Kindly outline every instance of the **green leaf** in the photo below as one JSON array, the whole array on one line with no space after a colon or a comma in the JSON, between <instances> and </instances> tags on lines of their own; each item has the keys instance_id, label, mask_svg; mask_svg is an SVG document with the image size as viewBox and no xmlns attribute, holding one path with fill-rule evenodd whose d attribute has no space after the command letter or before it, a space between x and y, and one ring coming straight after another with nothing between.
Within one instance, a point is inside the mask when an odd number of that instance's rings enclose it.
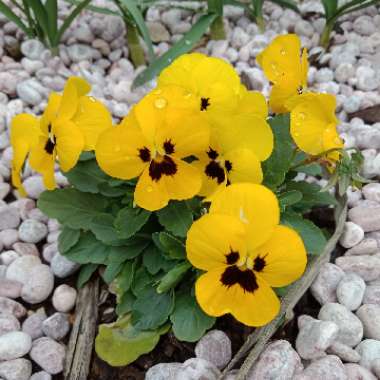
<instances>
[{"instance_id":1,"label":"green leaf","mask_svg":"<svg viewBox=\"0 0 380 380\"><path fill-rule=\"evenodd\" d=\"M191 51L199 40L207 30L212 23L217 18L217 14L207 14L201 16L191 29L166 52L162 56L158 58L146 69L135 78L133 85L135 87L139 86L154 78L156 76L176 58L181 55Z\"/></svg>"},{"instance_id":2,"label":"green leaf","mask_svg":"<svg viewBox=\"0 0 380 380\"><path fill-rule=\"evenodd\" d=\"M163 293L168 291L173 288L181 281L187 272L191 267L191 264L187 262L183 262L183 263L178 264L173 268L161 279L159 284L157 288L157 293Z\"/></svg>"},{"instance_id":3,"label":"green leaf","mask_svg":"<svg viewBox=\"0 0 380 380\"><path fill-rule=\"evenodd\" d=\"M86 264L81 267L80 270L77 280L77 286L78 288L82 288L90 279L94 272L97 270L98 266L97 264Z\"/></svg>"},{"instance_id":4,"label":"green leaf","mask_svg":"<svg viewBox=\"0 0 380 380\"><path fill-rule=\"evenodd\" d=\"M187 232L191 225L193 221L193 215L186 203L186 201L171 201L166 207L162 209L157 212L158 219L161 225L167 230L177 236L186 237Z\"/></svg>"},{"instance_id":5,"label":"green leaf","mask_svg":"<svg viewBox=\"0 0 380 380\"><path fill-rule=\"evenodd\" d=\"M141 267L136 270L133 280L132 285L132 291L135 296L138 297L142 294L147 290L152 288L153 278L146 270L144 267Z\"/></svg>"},{"instance_id":6,"label":"green leaf","mask_svg":"<svg viewBox=\"0 0 380 380\"><path fill-rule=\"evenodd\" d=\"M127 245L120 247L107 245L101 242L90 232L83 232L81 235L77 244L65 252L65 256L72 261L82 264L92 263L95 264L102 264L106 265L112 263L120 263L135 257L142 252L148 242L144 244L140 241L136 242L132 242L128 247Z\"/></svg>"},{"instance_id":7,"label":"green leaf","mask_svg":"<svg viewBox=\"0 0 380 380\"><path fill-rule=\"evenodd\" d=\"M325 11L325 15L326 19L329 19L334 16L337 10L338 6L338 0L321 0L322 3Z\"/></svg>"},{"instance_id":8,"label":"green leaf","mask_svg":"<svg viewBox=\"0 0 380 380\"><path fill-rule=\"evenodd\" d=\"M59 252L63 255L65 253L77 243L80 237L80 231L78 230L74 230L66 226L64 226L60 233L58 240L58 248Z\"/></svg>"},{"instance_id":9,"label":"green leaf","mask_svg":"<svg viewBox=\"0 0 380 380\"><path fill-rule=\"evenodd\" d=\"M104 211L107 205L107 202L105 198L94 194L84 193L72 188L66 188L64 189L58 189L51 191L46 191L41 194L38 201L38 206L42 212L46 214L48 217L57 219L60 223L73 229L88 228L94 217L100 212Z\"/></svg>"},{"instance_id":10,"label":"green leaf","mask_svg":"<svg viewBox=\"0 0 380 380\"><path fill-rule=\"evenodd\" d=\"M88 160L84 161L79 161L74 168L67 172L65 175L72 186L83 192L95 193L99 193L99 185L103 183L107 182L108 177L99 167L95 160Z\"/></svg>"},{"instance_id":11,"label":"green leaf","mask_svg":"<svg viewBox=\"0 0 380 380\"><path fill-rule=\"evenodd\" d=\"M303 196L301 192L296 190L291 190L282 193L278 195L279 205L280 203L280 207L283 211L287 206L290 206L298 202L302 199Z\"/></svg>"},{"instance_id":12,"label":"green leaf","mask_svg":"<svg viewBox=\"0 0 380 380\"><path fill-rule=\"evenodd\" d=\"M264 180L264 184L270 188L275 189L284 182L286 175L290 168L293 156L293 144L289 130L289 115L279 115L269 119L269 120L274 136L274 149L271 155L263 164Z\"/></svg>"},{"instance_id":13,"label":"green leaf","mask_svg":"<svg viewBox=\"0 0 380 380\"><path fill-rule=\"evenodd\" d=\"M165 326L159 329L151 331L141 331L131 324L129 315L124 318L120 319L115 323L107 325L103 324L99 326L99 332L95 342L95 349L99 357L110 365L113 366L122 366L127 365L133 362L140 356L153 350L153 349L157 344L161 335L167 332L169 326Z\"/></svg>"},{"instance_id":14,"label":"green leaf","mask_svg":"<svg viewBox=\"0 0 380 380\"><path fill-rule=\"evenodd\" d=\"M26 35L31 38L33 37L33 33L31 31L23 22L21 18L16 15L8 5L7 5L2 1L0 1L0 13L2 13L8 20L13 22L22 30L23 30Z\"/></svg>"},{"instance_id":15,"label":"green leaf","mask_svg":"<svg viewBox=\"0 0 380 380\"><path fill-rule=\"evenodd\" d=\"M132 17L138 28L140 33L144 40L148 49L149 59L154 61L155 56L152 43L150 36L149 31L145 23L143 15L139 9L135 0L120 0L120 4L125 6ZM128 29L127 32L128 34Z\"/></svg>"},{"instance_id":16,"label":"green leaf","mask_svg":"<svg viewBox=\"0 0 380 380\"><path fill-rule=\"evenodd\" d=\"M320 164L314 163L310 163L312 164L303 165L296 168L295 171L307 174L307 175L316 176L322 175L322 168Z\"/></svg>"},{"instance_id":17,"label":"green leaf","mask_svg":"<svg viewBox=\"0 0 380 380\"><path fill-rule=\"evenodd\" d=\"M38 25L42 30L44 34L48 39L51 46L52 41L51 38L54 37L49 34L48 19L47 13L45 8L41 0L26 0L26 1L33 12L35 20L37 21Z\"/></svg>"},{"instance_id":18,"label":"green leaf","mask_svg":"<svg viewBox=\"0 0 380 380\"><path fill-rule=\"evenodd\" d=\"M186 257L186 252L184 243L178 238L177 238L166 232L162 232L160 233L159 234L159 241L164 250L171 258L176 259L182 259Z\"/></svg>"},{"instance_id":19,"label":"green leaf","mask_svg":"<svg viewBox=\"0 0 380 380\"><path fill-rule=\"evenodd\" d=\"M223 0L207 0L208 5L208 9L209 13L214 13L218 15L219 16L223 16Z\"/></svg>"},{"instance_id":20,"label":"green leaf","mask_svg":"<svg viewBox=\"0 0 380 380\"><path fill-rule=\"evenodd\" d=\"M99 213L98 215L94 216L88 228L94 233L97 239L107 244L112 245L120 245L116 243L121 241L119 236L114 226L114 222L115 218L111 214L103 213Z\"/></svg>"},{"instance_id":21,"label":"green leaf","mask_svg":"<svg viewBox=\"0 0 380 380\"><path fill-rule=\"evenodd\" d=\"M133 303L135 302L136 298L131 292L125 292L121 297L116 307L116 312L118 316L122 316L126 314L131 312L132 310Z\"/></svg>"},{"instance_id":22,"label":"green leaf","mask_svg":"<svg viewBox=\"0 0 380 380\"><path fill-rule=\"evenodd\" d=\"M123 262L115 262L108 265L107 265L105 270L103 273L102 277L104 281L108 284L109 284L115 279L122 269L123 267Z\"/></svg>"},{"instance_id":23,"label":"green leaf","mask_svg":"<svg viewBox=\"0 0 380 380\"><path fill-rule=\"evenodd\" d=\"M173 332L177 339L181 341L194 342L198 341L205 333L209 329L214 325L216 318L206 315L200 308L194 297L187 293L183 293L176 297L174 310L170 317L173 327L172 325Z\"/></svg>"},{"instance_id":24,"label":"green leaf","mask_svg":"<svg viewBox=\"0 0 380 380\"><path fill-rule=\"evenodd\" d=\"M151 213L143 209L137 207L135 208L125 207L119 211L114 223L115 227L118 232L119 236L123 238L128 238L132 236L137 232L145 225L149 218Z\"/></svg>"},{"instance_id":25,"label":"green leaf","mask_svg":"<svg viewBox=\"0 0 380 380\"><path fill-rule=\"evenodd\" d=\"M297 13L301 13L300 12L297 5L295 1L291 0L271 0L271 2L272 2L281 6L281 7L290 9Z\"/></svg>"},{"instance_id":26,"label":"green leaf","mask_svg":"<svg viewBox=\"0 0 380 380\"><path fill-rule=\"evenodd\" d=\"M297 210L304 212L309 210L314 207L318 206L333 205L337 204L336 200L330 193L326 192L322 192L320 186L316 184L311 184L305 181L298 181L300 182L293 181L289 181L286 186L288 191L298 191L302 193L302 200L298 202L296 206Z\"/></svg>"},{"instance_id":27,"label":"green leaf","mask_svg":"<svg viewBox=\"0 0 380 380\"><path fill-rule=\"evenodd\" d=\"M144 250L143 257L143 264L146 268L150 274L154 275L158 273L163 268L166 272L172 266L171 262L164 258L160 250L156 245L151 244Z\"/></svg>"},{"instance_id":28,"label":"green leaf","mask_svg":"<svg viewBox=\"0 0 380 380\"><path fill-rule=\"evenodd\" d=\"M116 187L108 183L102 183L98 185L99 192L103 195L107 197L111 197L112 198L124 196L127 194L129 188L128 186Z\"/></svg>"},{"instance_id":29,"label":"green leaf","mask_svg":"<svg viewBox=\"0 0 380 380\"><path fill-rule=\"evenodd\" d=\"M305 219L301 216L296 213L291 211L287 211L281 215L281 223L286 225L292 228L297 231L300 235L305 245L308 254L314 255L318 255L322 253L325 246L327 242L325 237L321 230L314 223L309 220Z\"/></svg>"},{"instance_id":30,"label":"green leaf","mask_svg":"<svg viewBox=\"0 0 380 380\"><path fill-rule=\"evenodd\" d=\"M129 261L125 262L121 271L116 280L117 285L121 292L126 292L130 289L133 282L135 271L136 266L137 262L135 260L133 261Z\"/></svg>"},{"instance_id":31,"label":"green leaf","mask_svg":"<svg viewBox=\"0 0 380 380\"><path fill-rule=\"evenodd\" d=\"M54 46L58 46L59 43L64 33L74 20L80 13L91 1L92 0L84 0L76 6L70 14L64 21L55 37L54 44Z\"/></svg>"},{"instance_id":32,"label":"green leaf","mask_svg":"<svg viewBox=\"0 0 380 380\"><path fill-rule=\"evenodd\" d=\"M167 320L174 307L174 298L172 293L166 293L158 294L153 288L148 288L139 294L139 295L132 307L132 321L133 325L142 330L152 330L164 324Z\"/></svg>"},{"instance_id":33,"label":"green leaf","mask_svg":"<svg viewBox=\"0 0 380 380\"><path fill-rule=\"evenodd\" d=\"M58 12L57 0L46 0L45 5L47 16L48 25L49 37L50 35L49 40L53 41L55 37L57 32Z\"/></svg>"}]
</instances>

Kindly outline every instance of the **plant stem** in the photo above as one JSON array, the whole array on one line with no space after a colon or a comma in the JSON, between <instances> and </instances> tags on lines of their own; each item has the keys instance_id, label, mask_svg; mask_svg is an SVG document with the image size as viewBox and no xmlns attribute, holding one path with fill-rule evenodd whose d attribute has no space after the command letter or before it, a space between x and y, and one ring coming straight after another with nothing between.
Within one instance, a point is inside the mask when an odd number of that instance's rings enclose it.
<instances>
[{"instance_id":1,"label":"plant stem","mask_svg":"<svg viewBox=\"0 0 380 380\"><path fill-rule=\"evenodd\" d=\"M332 29L333 31L334 23L325 22L327 23L326 24L320 38L320 45L326 49L328 48L330 40L330 36Z\"/></svg>"},{"instance_id":2,"label":"plant stem","mask_svg":"<svg viewBox=\"0 0 380 380\"><path fill-rule=\"evenodd\" d=\"M265 23L264 19L262 15L260 15L256 17L256 22L259 28L260 32L264 33L265 31Z\"/></svg>"},{"instance_id":3,"label":"plant stem","mask_svg":"<svg viewBox=\"0 0 380 380\"><path fill-rule=\"evenodd\" d=\"M226 39L226 37L224 28L223 17L219 15L211 25L210 30L211 39L216 40L222 40Z\"/></svg>"},{"instance_id":4,"label":"plant stem","mask_svg":"<svg viewBox=\"0 0 380 380\"><path fill-rule=\"evenodd\" d=\"M134 24L127 22L127 39L128 47L130 52L131 60L135 67L137 67L145 64L145 57L144 52L140 44L138 30L136 26Z\"/></svg>"},{"instance_id":5,"label":"plant stem","mask_svg":"<svg viewBox=\"0 0 380 380\"><path fill-rule=\"evenodd\" d=\"M51 52L53 56L58 56L59 52L59 50L58 46L52 46L50 49Z\"/></svg>"}]
</instances>

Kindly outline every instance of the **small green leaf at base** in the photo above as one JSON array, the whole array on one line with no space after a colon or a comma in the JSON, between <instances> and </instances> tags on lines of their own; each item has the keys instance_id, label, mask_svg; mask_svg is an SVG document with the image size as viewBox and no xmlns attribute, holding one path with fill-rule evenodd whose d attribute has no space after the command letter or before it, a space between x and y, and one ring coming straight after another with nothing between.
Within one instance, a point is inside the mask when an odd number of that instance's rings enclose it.
<instances>
[{"instance_id":1,"label":"small green leaf at base","mask_svg":"<svg viewBox=\"0 0 380 380\"><path fill-rule=\"evenodd\" d=\"M119 234L123 238L128 238L132 236L142 228L148 220L150 216L150 212L139 208L135 208L125 207L119 211L114 223L115 227Z\"/></svg>"},{"instance_id":2,"label":"small green leaf at base","mask_svg":"<svg viewBox=\"0 0 380 380\"><path fill-rule=\"evenodd\" d=\"M135 361L140 356L153 350L160 338L160 335L165 334L168 330L169 326L164 326L152 331L141 331L131 324L129 315L109 325L104 324L99 326L99 332L95 342L95 349L98 356L112 366L122 366L127 365Z\"/></svg>"},{"instance_id":3,"label":"small green leaf at base","mask_svg":"<svg viewBox=\"0 0 380 380\"><path fill-rule=\"evenodd\" d=\"M58 248L59 252L63 255L65 253L77 243L80 237L80 230L74 230L66 226L64 226L59 236L58 241Z\"/></svg>"},{"instance_id":4,"label":"small green leaf at base","mask_svg":"<svg viewBox=\"0 0 380 380\"><path fill-rule=\"evenodd\" d=\"M98 266L97 264L86 264L81 267L77 281L77 286L78 288L82 288L90 279L93 273L97 270Z\"/></svg>"},{"instance_id":5,"label":"small green leaf at base","mask_svg":"<svg viewBox=\"0 0 380 380\"><path fill-rule=\"evenodd\" d=\"M193 221L193 216L191 211L187 205L185 201L180 202L178 201L171 201L168 206L158 211L157 214L160 224L167 230L177 236L181 237L185 237Z\"/></svg>"},{"instance_id":6,"label":"small green leaf at base","mask_svg":"<svg viewBox=\"0 0 380 380\"><path fill-rule=\"evenodd\" d=\"M174 310L170 317L172 323L173 332L177 339L181 341L194 342L198 341L205 333L209 329L214 325L216 318L206 315L200 308L195 298L189 294L184 293L176 297Z\"/></svg>"}]
</instances>

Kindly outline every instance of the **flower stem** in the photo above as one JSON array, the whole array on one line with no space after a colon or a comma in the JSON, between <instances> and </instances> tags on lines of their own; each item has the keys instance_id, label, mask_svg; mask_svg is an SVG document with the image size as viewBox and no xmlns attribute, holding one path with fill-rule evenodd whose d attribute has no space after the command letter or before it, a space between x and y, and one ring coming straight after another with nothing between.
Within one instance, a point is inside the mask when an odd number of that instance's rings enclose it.
<instances>
[{"instance_id":1,"label":"flower stem","mask_svg":"<svg viewBox=\"0 0 380 380\"><path fill-rule=\"evenodd\" d=\"M135 67L137 67L145 64L145 57L144 52L140 44L138 31L136 26L135 25L131 23L127 23L127 39L128 47L130 52L131 60Z\"/></svg>"},{"instance_id":2,"label":"flower stem","mask_svg":"<svg viewBox=\"0 0 380 380\"><path fill-rule=\"evenodd\" d=\"M256 22L259 28L260 32L264 33L265 31L265 23L264 19L262 15L258 15L256 18Z\"/></svg>"},{"instance_id":3,"label":"flower stem","mask_svg":"<svg viewBox=\"0 0 380 380\"><path fill-rule=\"evenodd\" d=\"M327 49L329 45L330 40L330 36L331 32L332 31L334 26L333 23L326 23L326 24L320 38L320 44L323 48Z\"/></svg>"},{"instance_id":4,"label":"flower stem","mask_svg":"<svg viewBox=\"0 0 380 380\"><path fill-rule=\"evenodd\" d=\"M226 37L224 27L223 18L222 16L218 16L212 24L210 28L210 31L211 39L216 40L222 40L226 39Z\"/></svg>"}]
</instances>

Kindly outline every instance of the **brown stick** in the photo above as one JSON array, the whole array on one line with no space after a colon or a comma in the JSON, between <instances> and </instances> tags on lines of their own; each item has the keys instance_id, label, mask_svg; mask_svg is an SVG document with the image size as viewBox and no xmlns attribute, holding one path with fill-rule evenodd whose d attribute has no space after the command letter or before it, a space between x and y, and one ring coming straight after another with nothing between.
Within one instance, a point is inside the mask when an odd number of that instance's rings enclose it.
<instances>
[{"instance_id":1,"label":"brown stick","mask_svg":"<svg viewBox=\"0 0 380 380\"><path fill-rule=\"evenodd\" d=\"M244 357L254 344L255 345L244 362L237 375L236 380L245 380L249 372L269 340L281 325L285 322L293 318L293 309L300 299L310 286L319 272L322 265L330 260L331 253L334 249L342 233L347 214L347 204L346 197L338 199L338 205L335 210L336 229L333 235L327 243L325 248L321 255L312 257L309 261L307 268L302 278L289 287L288 293L282 299L280 311L278 315L272 322L265 326L257 329L251 334L238 352L223 372L221 379L223 379L228 371L234 367L236 363Z\"/></svg>"},{"instance_id":2,"label":"brown stick","mask_svg":"<svg viewBox=\"0 0 380 380\"><path fill-rule=\"evenodd\" d=\"M76 316L67 350L64 373L64 380L87 380L90 367L92 351L96 333L98 311L99 279L94 279L89 282L81 289L79 290L76 308Z\"/></svg>"}]
</instances>

